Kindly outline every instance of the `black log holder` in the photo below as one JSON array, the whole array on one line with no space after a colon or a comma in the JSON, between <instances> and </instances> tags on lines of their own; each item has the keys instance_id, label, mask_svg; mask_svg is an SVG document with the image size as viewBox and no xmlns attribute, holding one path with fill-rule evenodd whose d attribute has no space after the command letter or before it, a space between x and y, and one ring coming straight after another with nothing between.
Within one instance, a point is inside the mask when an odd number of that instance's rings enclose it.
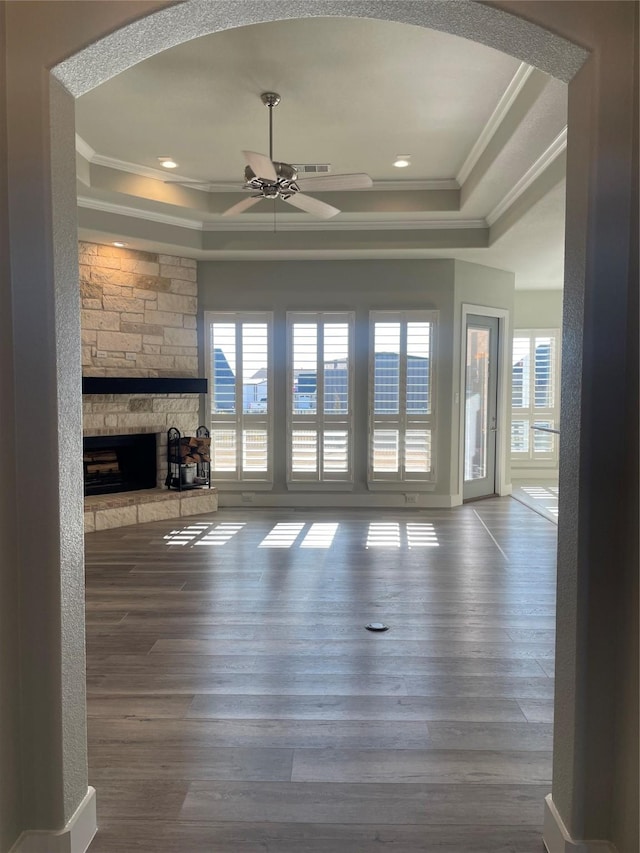
<instances>
[{"instance_id":1,"label":"black log holder","mask_svg":"<svg viewBox=\"0 0 640 853\"><path fill-rule=\"evenodd\" d=\"M167 488L180 491L210 488L210 431L204 426L199 426L196 431L195 436L185 436L175 427L169 428L167 447L168 471L165 483Z\"/></svg>"}]
</instances>

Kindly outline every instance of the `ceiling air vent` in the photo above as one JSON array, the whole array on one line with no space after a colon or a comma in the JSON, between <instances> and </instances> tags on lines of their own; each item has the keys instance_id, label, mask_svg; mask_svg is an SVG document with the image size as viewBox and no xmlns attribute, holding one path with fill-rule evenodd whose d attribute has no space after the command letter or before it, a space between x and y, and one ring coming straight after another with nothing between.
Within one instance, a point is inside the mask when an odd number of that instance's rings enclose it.
<instances>
[{"instance_id":1,"label":"ceiling air vent","mask_svg":"<svg viewBox=\"0 0 640 853\"><path fill-rule=\"evenodd\" d=\"M292 164L293 167L299 175L306 174L325 174L330 172L331 168L330 164Z\"/></svg>"}]
</instances>

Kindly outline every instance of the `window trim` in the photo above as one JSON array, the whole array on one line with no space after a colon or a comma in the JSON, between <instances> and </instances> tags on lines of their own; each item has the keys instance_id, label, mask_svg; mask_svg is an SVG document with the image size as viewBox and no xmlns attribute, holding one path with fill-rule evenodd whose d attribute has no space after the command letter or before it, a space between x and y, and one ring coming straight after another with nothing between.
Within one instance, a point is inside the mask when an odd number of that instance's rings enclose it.
<instances>
[{"instance_id":1,"label":"window trim","mask_svg":"<svg viewBox=\"0 0 640 853\"><path fill-rule=\"evenodd\" d=\"M245 489L249 484L253 490L264 490L272 488L274 480L273 452L274 448L273 432L274 414L273 396L274 392L274 339L273 335L274 323L274 313L267 311L204 311L205 375L208 379L206 399L206 420L212 433L216 422L212 411L213 377L211 372L212 364L212 340L211 327L213 323L234 323L237 335L237 324L252 323L265 323L267 327L267 371L268 393L267 413L259 416L261 428L263 423L267 433L267 468L265 472L244 471L241 464L242 442L236 442L236 467L235 474L230 471L215 472L212 461L211 480L213 485L220 485L227 489ZM229 415L226 419L231 428L235 428L237 435L252 427L244 421L253 418L257 420L258 416L236 411L233 415ZM264 476L254 476L263 472Z\"/></svg>"},{"instance_id":2,"label":"window trim","mask_svg":"<svg viewBox=\"0 0 640 853\"><path fill-rule=\"evenodd\" d=\"M355 398L354 384L355 338L355 311L298 310L286 312L286 374L287 378L286 459L286 485L289 490L299 490L311 487L322 491L352 489L354 482L354 420ZM332 323L346 324L348 329L347 368L348 383L347 412L340 415L328 415L317 406L314 415L293 415L294 362L293 357L293 328L296 323L314 323L323 327L317 347L316 362L320 366L321 341L324 340L324 325ZM317 434L317 466L315 472L292 472L292 442L293 430L315 430ZM322 439L326 431L331 431L332 424L335 429L347 430L347 455L348 463L346 472L322 472L323 450ZM324 400L324 364L317 376L317 389L321 389Z\"/></svg>"},{"instance_id":3,"label":"window trim","mask_svg":"<svg viewBox=\"0 0 640 853\"><path fill-rule=\"evenodd\" d=\"M368 316L368 339L369 343L368 370L367 488L371 491L396 491L400 488L406 491L422 490L431 491L437 487L437 378L439 309L420 309L372 310ZM404 351L404 356L399 368L400 394L400 409L404 400L404 411L399 411L397 415L376 415L374 410L375 378L375 323L401 322L401 347ZM373 472L373 440L376 423L392 425L399 430L402 439L410 429L430 429L431 455L431 468L429 472L405 472L404 467L404 447L400 447L399 472ZM429 349L429 402L430 410L428 414L411 417L406 410L406 398L407 354L406 350L407 324L413 322L427 322L431 323Z\"/></svg>"}]
</instances>

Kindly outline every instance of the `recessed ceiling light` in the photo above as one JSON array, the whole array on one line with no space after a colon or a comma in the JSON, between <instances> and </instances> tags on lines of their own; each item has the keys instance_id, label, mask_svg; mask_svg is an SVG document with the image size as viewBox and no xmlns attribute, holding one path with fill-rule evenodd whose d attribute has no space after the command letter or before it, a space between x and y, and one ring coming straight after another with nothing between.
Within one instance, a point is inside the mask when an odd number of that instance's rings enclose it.
<instances>
[{"instance_id":1,"label":"recessed ceiling light","mask_svg":"<svg viewBox=\"0 0 640 853\"><path fill-rule=\"evenodd\" d=\"M122 248L127 246L128 244L125 242L119 241L115 241L111 244L115 247Z\"/></svg>"},{"instance_id":2,"label":"recessed ceiling light","mask_svg":"<svg viewBox=\"0 0 640 853\"><path fill-rule=\"evenodd\" d=\"M410 166L410 159L411 155L398 155L396 159L393 164L396 168L404 168Z\"/></svg>"},{"instance_id":3,"label":"recessed ceiling light","mask_svg":"<svg viewBox=\"0 0 640 853\"><path fill-rule=\"evenodd\" d=\"M164 168L171 169L177 168L178 164L174 161L172 157L157 157L159 161Z\"/></svg>"}]
</instances>

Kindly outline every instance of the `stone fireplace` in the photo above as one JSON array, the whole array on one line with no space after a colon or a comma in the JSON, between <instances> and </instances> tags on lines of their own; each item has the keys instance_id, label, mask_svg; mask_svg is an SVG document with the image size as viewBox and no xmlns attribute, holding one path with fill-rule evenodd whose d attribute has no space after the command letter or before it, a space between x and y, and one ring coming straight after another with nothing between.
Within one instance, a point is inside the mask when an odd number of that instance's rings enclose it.
<instances>
[{"instance_id":1,"label":"stone fireplace","mask_svg":"<svg viewBox=\"0 0 640 853\"><path fill-rule=\"evenodd\" d=\"M84 377L144 379L184 379L198 376L197 309L197 263L190 259L81 242L79 246L80 284L82 307L82 361ZM154 489L88 498L85 504L87 529L115 526L158 517L171 518L170 512L181 515L217 507L216 491L191 493L188 500L163 489L167 471L167 430L174 425L185 435L193 434L200 423L201 395L193 393L152 393L91 393L83 395L83 436L87 439L150 434L155 436L156 471ZM131 512L139 504L147 505L145 512ZM109 518L98 519L103 510L111 512ZM128 512L112 512L124 507Z\"/></svg>"},{"instance_id":2,"label":"stone fireplace","mask_svg":"<svg viewBox=\"0 0 640 853\"><path fill-rule=\"evenodd\" d=\"M83 437L108 436L119 436L136 434L153 433L156 439L156 487L163 488L167 473L167 432L170 427L175 426L186 434L194 433L199 423L200 395L188 394L131 395L127 394L91 394L83 396Z\"/></svg>"}]
</instances>

